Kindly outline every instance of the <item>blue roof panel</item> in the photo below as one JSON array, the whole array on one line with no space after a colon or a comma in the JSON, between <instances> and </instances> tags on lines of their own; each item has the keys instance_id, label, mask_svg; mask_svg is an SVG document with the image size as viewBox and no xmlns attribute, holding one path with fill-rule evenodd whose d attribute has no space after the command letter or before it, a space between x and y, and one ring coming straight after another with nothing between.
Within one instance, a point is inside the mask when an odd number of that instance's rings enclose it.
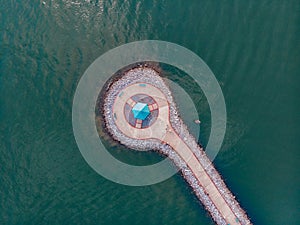
<instances>
[{"instance_id":1,"label":"blue roof panel","mask_svg":"<svg viewBox=\"0 0 300 225\"><path fill-rule=\"evenodd\" d=\"M132 109L132 110L134 117L134 118L142 120L146 119L147 117L150 113L150 112L149 108L147 104L138 102Z\"/></svg>"}]
</instances>

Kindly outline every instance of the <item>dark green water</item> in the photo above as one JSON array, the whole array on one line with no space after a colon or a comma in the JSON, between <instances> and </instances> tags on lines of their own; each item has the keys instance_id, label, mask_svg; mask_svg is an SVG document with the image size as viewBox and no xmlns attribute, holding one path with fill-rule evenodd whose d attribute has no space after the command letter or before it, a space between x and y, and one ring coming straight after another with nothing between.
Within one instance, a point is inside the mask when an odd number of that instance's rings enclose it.
<instances>
[{"instance_id":1,"label":"dark green water","mask_svg":"<svg viewBox=\"0 0 300 225\"><path fill-rule=\"evenodd\" d=\"M77 83L86 69L96 58L110 49L128 42L147 39L156 39L173 42L186 47L198 54L210 67L218 79L226 100L228 116L227 132L223 147L215 161L216 166L255 224L300 224L299 159L300 110L299 106L300 58L299 38L300 4L297 0L277 1L202 1L198 0L180 1L169 0L153 1L95 1L45 0L45 4L35 0L2 0L0 10L0 224L214 224L179 175L159 184L146 187L129 187L116 184L106 180L94 172L83 159L78 149L72 132L71 115L73 97ZM209 133L209 109L201 106L206 104L204 99L199 97L190 89L201 115L202 121L201 136L205 144ZM153 155L139 156L145 161L160 158Z\"/></svg>"}]
</instances>

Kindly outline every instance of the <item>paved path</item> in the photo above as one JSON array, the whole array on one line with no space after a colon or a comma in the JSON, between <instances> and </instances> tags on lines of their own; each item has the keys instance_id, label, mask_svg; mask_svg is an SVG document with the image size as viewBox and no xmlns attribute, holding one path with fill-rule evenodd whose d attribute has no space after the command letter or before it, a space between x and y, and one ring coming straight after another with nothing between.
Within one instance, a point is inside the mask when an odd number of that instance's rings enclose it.
<instances>
[{"instance_id":1,"label":"paved path","mask_svg":"<svg viewBox=\"0 0 300 225\"><path fill-rule=\"evenodd\" d=\"M236 219L236 217L230 207L226 202L223 197L210 178L199 161L195 156L193 152L177 134L171 126L169 120L169 105L165 96L159 89L149 84L143 85L137 84L133 84L122 90L114 102L113 112L115 116L115 122L120 131L131 138L138 139L144 139L155 138L170 145L185 162L191 170L201 186L202 186L209 197L228 224L239 224ZM159 114L156 121L149 127L144 129L133 128L126 120L124 113L124 107L129 98L137 94L145 94L150 96L155 100L158 105L159 110Z\"/></svg>"}]
</instances>

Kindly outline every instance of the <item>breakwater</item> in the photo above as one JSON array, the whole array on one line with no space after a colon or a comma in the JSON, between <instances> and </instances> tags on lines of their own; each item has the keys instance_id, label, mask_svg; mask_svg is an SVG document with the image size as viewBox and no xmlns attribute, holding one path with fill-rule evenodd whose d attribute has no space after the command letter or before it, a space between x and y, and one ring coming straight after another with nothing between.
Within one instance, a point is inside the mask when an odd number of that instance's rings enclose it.
<instances>
[{"instance_id":1,"label":"breakwater","mask_svg":"<svg viewBox=\"0 0 300 225\"><path fill-rule=\"evenodd\" d=\"M217 224L251 224L250 220L233 195L226 186L222 178L206 155L202 147L199 146L193 136L189 133L187 128L179 116L171 92L158 73L155 69L142 66L125 71L123 76L113 82L109 87L104 99L104 116L107 129L114 139L131 148L138 150L156 150L170 158L181 171L184 177L190 185L198 198L202 203ZM155 123L147 129L138 129L126 123L124 115L124 107L128 104L128 100L137 93L141 93L149 95L159 102L158 106L160 123Z\"/></svg>"}]
</instances>

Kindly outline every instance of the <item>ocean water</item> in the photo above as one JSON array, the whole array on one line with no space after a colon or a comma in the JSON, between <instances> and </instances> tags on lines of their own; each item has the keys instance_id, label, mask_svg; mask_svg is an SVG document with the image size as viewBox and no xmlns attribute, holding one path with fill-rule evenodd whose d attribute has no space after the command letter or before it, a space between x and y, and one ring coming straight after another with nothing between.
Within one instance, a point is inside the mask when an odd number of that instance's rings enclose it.
<instances>
[{"instance_id":1,"label":"ocean water","mask_svg":"<svg viewBox=\"0 0 300 225\"><path fill-rule=\"evenodd\" d=\"M192 0L188 1L170 0L113 1L47 0L15 0L7 1L1 0L0 12L0 224L203 224L214 224L179 174L159 184L145 187L129 187L110 182L93 171L84 160L77 147L72 131L71 113L73 96L78 82L87 67L98 57L110 49L132 41L151 39L173 42L192 50L204 60L215 74L224 93L228 115L227 130L223 146L214 162L227 183L255 224L300 224L299 159L300 108L299 103L300 48L299 43L300 2L295 0L285 1L208 1ZM210 131L210 112L203 94L191 84L185 83L179 71L175 81L182 85L194 100L202 122L200 137L201 142L205 147ZM130 153L122 147L115 146L110 149L126 161L142 160L146 164L162 158L155 153ZM166 71L174 75L177 71Z\"/></svg>"}]
</instances>

